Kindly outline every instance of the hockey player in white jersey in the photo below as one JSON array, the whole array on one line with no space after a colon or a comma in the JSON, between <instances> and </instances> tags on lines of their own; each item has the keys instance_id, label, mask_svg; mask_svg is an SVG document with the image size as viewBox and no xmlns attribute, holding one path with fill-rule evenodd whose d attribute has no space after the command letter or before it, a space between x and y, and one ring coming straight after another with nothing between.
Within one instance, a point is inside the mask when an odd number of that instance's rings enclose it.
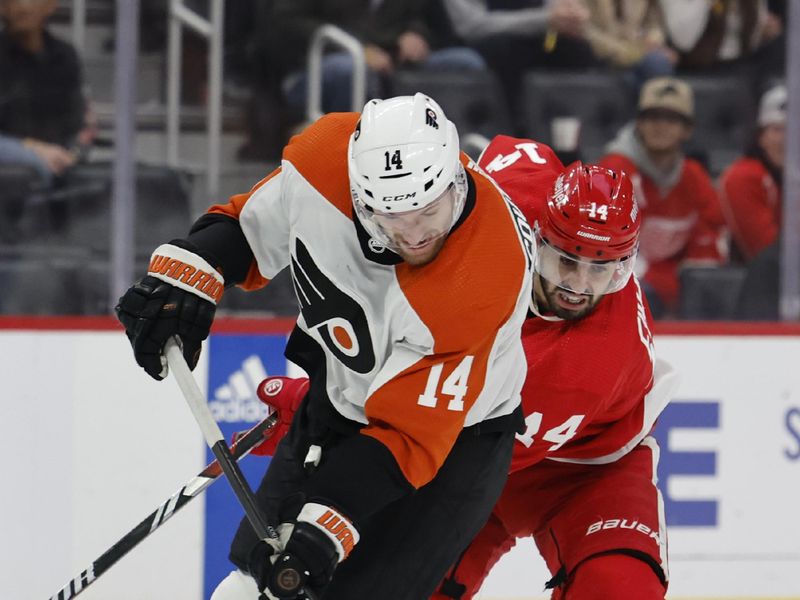
<instances>
[{"instance_id":1,"label":"hockey player in white jersey","mask_svg":"<svg viewBox=\"0 0 800 600\"><path fill-rule=\"evenodd\" d=\"M486 520L506 480L515 431L520 428L519 396L526 365L519 335L530 297L531 232L523 217L491 181L460 150L456 129L433 100L421 94L367 103L362 113L327 114L287 144L281 166L249 191L211 209L195 223L187 237L157 247L147 276L127 290L116 309L132 344L137 362L156 380L166 376L161 352L168 337L179 334L188 363L194 365L225 287L260 288L289 266L301 310L285 354L310 374L310 388L255 495L264 514L282 532L283 548L279 553L258 539L246 520L237 531L229 556L237 569L218 587L213 599L296 598L410 600L428 598L449 567ZM303 575L301 586L285 587L275 576L275 562L293 561Z\"/></svg>"}]
</instances>

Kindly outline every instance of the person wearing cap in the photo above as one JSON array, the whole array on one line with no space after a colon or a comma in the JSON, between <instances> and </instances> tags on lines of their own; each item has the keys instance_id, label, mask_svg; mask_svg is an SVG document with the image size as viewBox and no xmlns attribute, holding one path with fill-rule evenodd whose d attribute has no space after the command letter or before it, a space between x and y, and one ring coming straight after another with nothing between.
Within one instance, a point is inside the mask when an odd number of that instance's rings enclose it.
<instances>
[{"instance_id":1,"label":"person wearing cap","mask_svg":"<svg viewBox=\"0 0 800 600\"><path fill-rule=\"evenodd\" d=\"M720 180L720 193L724 214L732 235L735 250L742 261L748 262L776 240L780 231L782 201L781 196L785 147L785 128L787 109L787 89L782 83L767 90L761 98L754 135L744 155L729 166L723 173Z\"/></svg>"},{"instance_id":2,"label":"person wearing cap","mask_svg":"<svg viewBox=\"0 0 800 600\"><path fill-rule=\"evenodd\" d=\"M642 219L631 182L625 174L579 161L564 168L552 149L535 141L498 135L484 151L478 162L508 194L533 227L536 250L531 311L521 333L529 367L521 398L527 428L517 436L508 482L487 523L448 574L432 600L473 599L495 563L522 538L533 538L548 567L553 600L589 598L663 600L669 579L665 517L659 492L654 482L659 446L648 433L674 390L675 372L662 360L655 360L651 318L645 298L633 273Z\"/></svg>"},{"instance_id":3,"label":"person wearing cap","mask_svg":"<svg viewBox=\"0 0 800 600\"><path fill-rule=\"evenodd\" d=\"M650 79L641 90L636 119L624 127L606 149L607 153L599 162L603 166L627 173L634 185L643 217L637 272L656 318L674 316L677 312L680 294L679 272L682 266L698 265L715 266L728 260L725 224L717 192L707 171L698 161L685 156L682 145L691 138L694 115L693 89L685 82L674 77Z\"/></svg>"}]
</instances>

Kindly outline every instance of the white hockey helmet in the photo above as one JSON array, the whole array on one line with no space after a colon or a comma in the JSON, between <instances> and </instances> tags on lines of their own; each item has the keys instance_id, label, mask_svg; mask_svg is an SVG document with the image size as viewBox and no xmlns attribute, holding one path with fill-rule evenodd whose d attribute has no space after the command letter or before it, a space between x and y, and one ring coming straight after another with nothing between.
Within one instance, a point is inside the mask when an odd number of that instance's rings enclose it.
<instances>
[{"instance_id":1,"label":"white hockey helmet","mask_svg":"<svg viewBox=\"0 0 800 600\"><path fill-rule=\"evenodd\" d=\"M392 242L373 217L377 215L397 215L420 210L441 198L452 188L454 192L453 217L446 234L462 213L467 191L466 175L460 161L459 139L455 125L447 119L439 105L428 96L418 93L413 96L403 96L382 100L370 100L365 106L348 145L348 170L352 197L357 216L371 237L383 245L392 248Z\"/></svg>"}]
</instances>

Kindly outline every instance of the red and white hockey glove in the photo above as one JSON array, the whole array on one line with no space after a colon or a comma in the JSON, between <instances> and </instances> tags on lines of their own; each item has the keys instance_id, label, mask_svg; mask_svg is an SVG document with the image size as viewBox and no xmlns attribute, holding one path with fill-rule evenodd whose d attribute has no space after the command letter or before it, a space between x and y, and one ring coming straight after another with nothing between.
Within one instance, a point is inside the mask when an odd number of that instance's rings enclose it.
<instances>
[{"instance_id":1,"label":"red and white hockey glove","mask_svg":"<svg viewBox=\"0 0 800 600\"><path fill-rule=\"evenodd\" d=\"M258 386L257 393L258 399L273 409L278 415L278 423L264 433L265 441L251 451L253 455L264 456L273 456L280 441L287 433L295 413L309 389L309 380L305 378L293 378L277 376L265 378Z\"/></svg>"}]
</instances>

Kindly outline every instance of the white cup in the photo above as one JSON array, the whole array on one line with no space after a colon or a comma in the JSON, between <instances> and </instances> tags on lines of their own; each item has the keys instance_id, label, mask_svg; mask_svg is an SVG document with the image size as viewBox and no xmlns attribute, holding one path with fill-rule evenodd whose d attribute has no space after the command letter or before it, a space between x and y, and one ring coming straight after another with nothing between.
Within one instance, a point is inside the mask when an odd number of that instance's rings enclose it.
<instances>
[{"instance_id":1,"label":"white cup","mask_svg":"<svg viewBox=\"0 0 800 600\"><path fill-rule=\"evenodd\" d=\"M553 149L557 151L568 152L577 151L579 140L581 123L579 118L571 116L564 117L554 117L551 121L551 137Z\"/></svg>"}]
</instances>

